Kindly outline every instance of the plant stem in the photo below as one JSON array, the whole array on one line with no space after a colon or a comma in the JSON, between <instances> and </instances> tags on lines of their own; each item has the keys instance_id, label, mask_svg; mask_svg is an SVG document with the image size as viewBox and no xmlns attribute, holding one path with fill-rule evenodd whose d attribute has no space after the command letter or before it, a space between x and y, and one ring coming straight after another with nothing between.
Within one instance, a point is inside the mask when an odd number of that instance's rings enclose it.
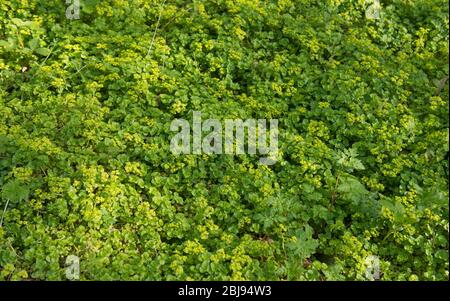
<instances>
[{"instance_id":1,"label":"plant stem","mask_svg":"<svg viewBox=\"0 0 450 301\"><path fill-rule=\"evenodd\" d=\"M161 5L157 21L154 32L153 33L152 39L146 55L145 58L146 59L150 53L152 49L156 35L160 22L163 7L166 1L167 0L164 0ZM145 66L146 67L148 66L148 62Z\"/></svg>"},{"instance_id":2,"label":"plant stem","mask_svg":"<svg viewBox=\"0 0 450 301\"><path fill-rule=\"evenodd\" d=\"M5 206L5 207L3 211L2 216L0 220L0 227L2 227L2 225L5 213L7 209L9 203L9 199L8 198Z\"/></svg>"}]
</instances>

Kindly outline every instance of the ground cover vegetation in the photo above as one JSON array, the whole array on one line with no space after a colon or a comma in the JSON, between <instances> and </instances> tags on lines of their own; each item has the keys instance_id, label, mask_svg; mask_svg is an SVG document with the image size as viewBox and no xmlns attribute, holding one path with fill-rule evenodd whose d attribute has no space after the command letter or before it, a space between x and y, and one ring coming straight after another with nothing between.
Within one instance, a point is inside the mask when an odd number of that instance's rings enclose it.
<instances>
[{"instance_id":1,"label":"ground cover vegetation","mask_svg":"<svg viewBox=\"0 0 450 301\"><path fill-rule=\"evenodd\" d=\"M366 280L368 256L378 257L380 280L448 280L448 18L447 0L382 0L378 18L367 18L366 11L371 1L315 0L157 0L81 0L80 19L67 19L65 1L1 0L0 5L0 235L0 280L66 280L65 259L72 254L80 259L80 280ZM177 118L192 119L192 111L201 111L203 119L279 119L279 149L276 165L262 166L257 155L176 155L170 152L170 123Z\"/></svg>"}]
</instances>

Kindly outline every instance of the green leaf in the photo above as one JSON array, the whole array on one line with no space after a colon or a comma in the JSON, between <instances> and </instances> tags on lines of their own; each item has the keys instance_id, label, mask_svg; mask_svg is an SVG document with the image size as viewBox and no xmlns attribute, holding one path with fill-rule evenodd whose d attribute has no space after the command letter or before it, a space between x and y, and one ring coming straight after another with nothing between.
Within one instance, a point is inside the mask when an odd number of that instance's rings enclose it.
<instances>
[{"instance_id":1,"label":"green leaf","mask_svg":"<svg viewBox=\"0 0 450 301\"><path fill-rule=\"evenodd\" d=\"M29 194L29 188L26 186L22 184L17 180L12 180L5 184L2 188L2 199L6 200L10 200L12 202L18 202L28 198Z\"/></svg>"},{"instance_id":2,"label":"green leaf","mask_svg":"<svg viewBox=\"0 0 450 301\"><path fill-rule=\"evenodd\" d=\"M358 154L356 149L354 148L350 148L352 149L344 150L344 152L339 152L338 159L337 163L349 171L358 170L364 170L365 168L362 162L358 159L357 158Z\"/></svg>"},{"instance_id":3,"label":"green leaf","mask_svg":"<svg viewBox=\"0 0 450 301\"><path fill-rule=\"evenodd\" d=\"M344 176L342 177L339 185L337 191L341 192L342 193L347 193L353 197L360 197L368 193L368 192L363 184L359 182L357 178L347 175L349 176Z\"/></svg>"},{"instance_id":4,"label":"green leaf","mask_svg":"<svg viewBox=\"0 0 450 301\"><path fill-rule=\"evenodd\" d=\"M10 43L9 42L4 40L0 40L0 47L2 47L6 48L10 47Z\"/></svg>"},{"instance_id":5,"label":"green leaf","mask_svg":"<svg viewBox=\"0 0 450 301\"><path fill-rule=\"evenodd\" d=\"M297 230L296 235L296 241L288 243L287 246L292 252L293 255L297 258L303 259L307 258L313 254L318 246L318 241L312 238L313 229L308 225L301 229Z\"/></svg>"},{"instance_id":6,"label":"green leaf","mask_svg":"<svg viewBox=\"0 0 450 301\"><path fill-rule=\"evenodd\" d=\"M4 48L6 50L11 50L16 47L16 43L13 38L8 38L8 40L0 40L0 48Z\"/></svg>"},{"instance_id":7,"label":"green leaf","mask_svg":"<svg viewBox=\"0 0 450 301\"><path fill-rule=\"evenodd\" d=\"M420 204L428 207L431 206L436 205L443 206L447 205L448 207L448 195L447 197L445 191L441 191L435 188L431 188L433 189L427 190L421 195Z\"/></svg>"},{"instance_id":8,"label":"green leaf","mask_svg":"<svg viewBox=\"0 0 450 301\"><path fill-rule=\"evenodd\" d=\"M28 44L30 48L30 49L34 50L38 48L39 46L39 39L33 39L29 41ZM44 47L43 49L45 49Z\"/></svg>"},{"instance_id":9,"label":"green leaf","mask_svg":"<svg viewBox=\"0 0 450 301\"><path fill-rule=\"evenodd\" d=\"M51 52L51 50L47 48L38 48L34 50L34 52L40 55L44 56L48 56Z\"/></svg>"}]
</instances>

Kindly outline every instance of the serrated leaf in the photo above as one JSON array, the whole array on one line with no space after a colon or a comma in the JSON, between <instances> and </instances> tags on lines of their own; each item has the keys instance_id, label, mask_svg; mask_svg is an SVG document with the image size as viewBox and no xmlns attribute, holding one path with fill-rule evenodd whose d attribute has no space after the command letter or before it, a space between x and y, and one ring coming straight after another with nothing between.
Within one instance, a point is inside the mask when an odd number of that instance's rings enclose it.
<instances>
[{"instance_id":1,"label":"serrated leaf","mask_svg":"<svg viewBox=\"0 0 450 301\"><path fill-rule=\"evenodd\" d=\"M38 48L39 46L39 40L37 39L33 39L28 42L28 47L29 45L30 49L34 50Z\"/></svg>"},{"instance_id":2,"label":"serrated leaf","mask_svg":"<svg viewBox=\"0 0 450 301\"><path fill-rule=\"evenodd\" d=\"M308 257L313 254L318 246L318 241L312 238L313 231L311 227L308 225L301 229L296 232L296 241L288 243L288 248L292 250L296 257L301 258L299 259L304 259Z\"/></svg>"},{"instance_id":3,"label":"serrated leaf","mask_svg":"<svg viewBox=\"0 0 450 301\"><path fill-rule=\"evenodd\" d=\"M51 52L51 50L47 48L38 48L34 50L34 52L40 55L44 56L48 56Z\"/></svg>"},{"instance_id":4,"label":"serrated leaf","mask_svg":"<svg viewBox=\"0 0 450 301\"><path fill-rule=\"evenodd\" d=\"M4 40L0 40L0 47L8 48L10 45L10 43L9 42Z\"/></svg>"},{"instance_id":5,"label":"serrated leaf","mask_svg":"<svg viewBox=\"0 0 450 301\"><path fill-rule=\"evenodd\" d=\"M14 48L16 45L15 41L13 39L9 38L8 38L8 40L0 40L0 47L6 49L6 50L10 50Z\"/></svg>"},{"instance_id":6,"label":"serrated leaf","mask_svg":"<svg viewBox=\"0 0 450 301\"><path fill-rule=\"evenodd\" d=\"M28 198L29 194L29 188L26 186L22 184L17 180L13 180L8 182L2 187L2 199L6 200L10 200L12 202L18 202Z\"/></svg>"}]
</instances>

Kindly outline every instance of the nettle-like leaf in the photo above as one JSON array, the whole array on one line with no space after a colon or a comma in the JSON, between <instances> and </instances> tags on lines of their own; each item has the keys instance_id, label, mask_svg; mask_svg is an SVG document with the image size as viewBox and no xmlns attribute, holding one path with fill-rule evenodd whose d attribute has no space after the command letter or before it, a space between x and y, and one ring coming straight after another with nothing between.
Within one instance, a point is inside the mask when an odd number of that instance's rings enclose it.
<instances>
[{"instance_id":1,"label":"nettle-like leaf","mask_svg":"<svg viewBox=\"0 0 450 301\"><path fill-rule=\"evenodd\" d=\"M448 205L448 193L444 189L440 189L436 187L433 187L429 189L424 191L421 193L419 203L420 206L425 208L429 208L437 206L438 207Z\"/></svg>"},{"instance_id":2,"label":"nettle-like leaf","mask_svg":"<svg viewBox=\"0 0 450 301\"><path fill-rule=\"evenodd\" d=\"M317 240L312 238L313 232L312 226L307 225L302 229L296 230L296 240L287 244L287 246L291 252L292 256L298 259L303 260L311 256L315 251L319 244Z\"/></svg>"},{"instance_id":3,"label":"nettle-like leaf","mask_svg":"<svg viewBox=\"0 0 450 301\"><path fill-rule=\"evenodd\" d=\"M47 48L39 47L34 50L34 52L42 56L48 56L51 52L51 50Z\"/></svg>"},{"instance_id":4,"label":"nettle-like leaf","mask_svg":"<svg viewBox=\"0 0 450 301\"><path fill-rule=\"evenodd\" d=\"M81 8L82 6L82 11L88 14L92 14L95 10L96 5L101 1L99 0L81 0L80 2Z\"/></svg>"},{"instance_id":5,"label":"nettle-like leaf","mask_svg":"<svg viewBox=\"0 0 450 301\"><path fill-rule=\"evenodd\" d=\"M29 194L29 187L23 184L18 180L12 180L3 185L2 190L2 194L1 192L2 199L11 201L12 202L19 202L28 198Z\"/></svg>"},{"instance_id":6,"label":"nettle-like leaf","mask_svg":"<svg viewBox=\"0 0 450 301\"><path fill-rule=\"evenodd\" d=\"M353 148L351 148L338 153L337 159L338 157L337 163L343 167L343 168L349 172L351 172L354 170L364 170L365 168L362 162L357 158L358 156L357 150Z\"/></svg>"},{"instance_id":7,"label":"nettle-like leaf","mask_svg":"<svg viewBox=\"0 0 450 301\"><path fill-rule=\"evenodd\" d=\"M2 48L7 51L13 50L13 49L17 48L17 42L16 40L12 38L8 38L7 40L0 40L0 48Z\"/></svg>"},{"instance_id":8,"label":"nettle-like leaf","mask_svg":"<svg viewBox=\"0 0 450 301\"><path fill-rule=\"evenodd\" d=\"M382 207L389 209L393 214L396 221L399 222L406 220L406 210L404 205L389 198L384 197L380 199L380 203Z\"/></svg>"},{"instance_id":9,"label":"nettle-like leaf","mask_svg":"<svg viewBox=\"0 0 450 301\"><path fill-rule=\"evenodd\" d=\"M337 191L344 194L348 194L352 199L361 197L367 194L368 192L364 185L355 177L350 175L343 175L340 179L339 185L338 186Z\"/></svg>"},{"instance_id":10,"label":"nettle-like leaf","mask_svg":"<svg viewBox=\"0 0 450 301\"><path fill-rule=\"evenodd\" d=\"M364 214L366 214L372 217L377 217L379 213L379 207L380 205L377 201L377 193L372 192L368 191L364 185L356 177L346 174L340 177L338 184L337 191L339 194L337 201L343 200L351 205L350 209L354 212L358 212Z\"/></svg>"}]
</instances>

